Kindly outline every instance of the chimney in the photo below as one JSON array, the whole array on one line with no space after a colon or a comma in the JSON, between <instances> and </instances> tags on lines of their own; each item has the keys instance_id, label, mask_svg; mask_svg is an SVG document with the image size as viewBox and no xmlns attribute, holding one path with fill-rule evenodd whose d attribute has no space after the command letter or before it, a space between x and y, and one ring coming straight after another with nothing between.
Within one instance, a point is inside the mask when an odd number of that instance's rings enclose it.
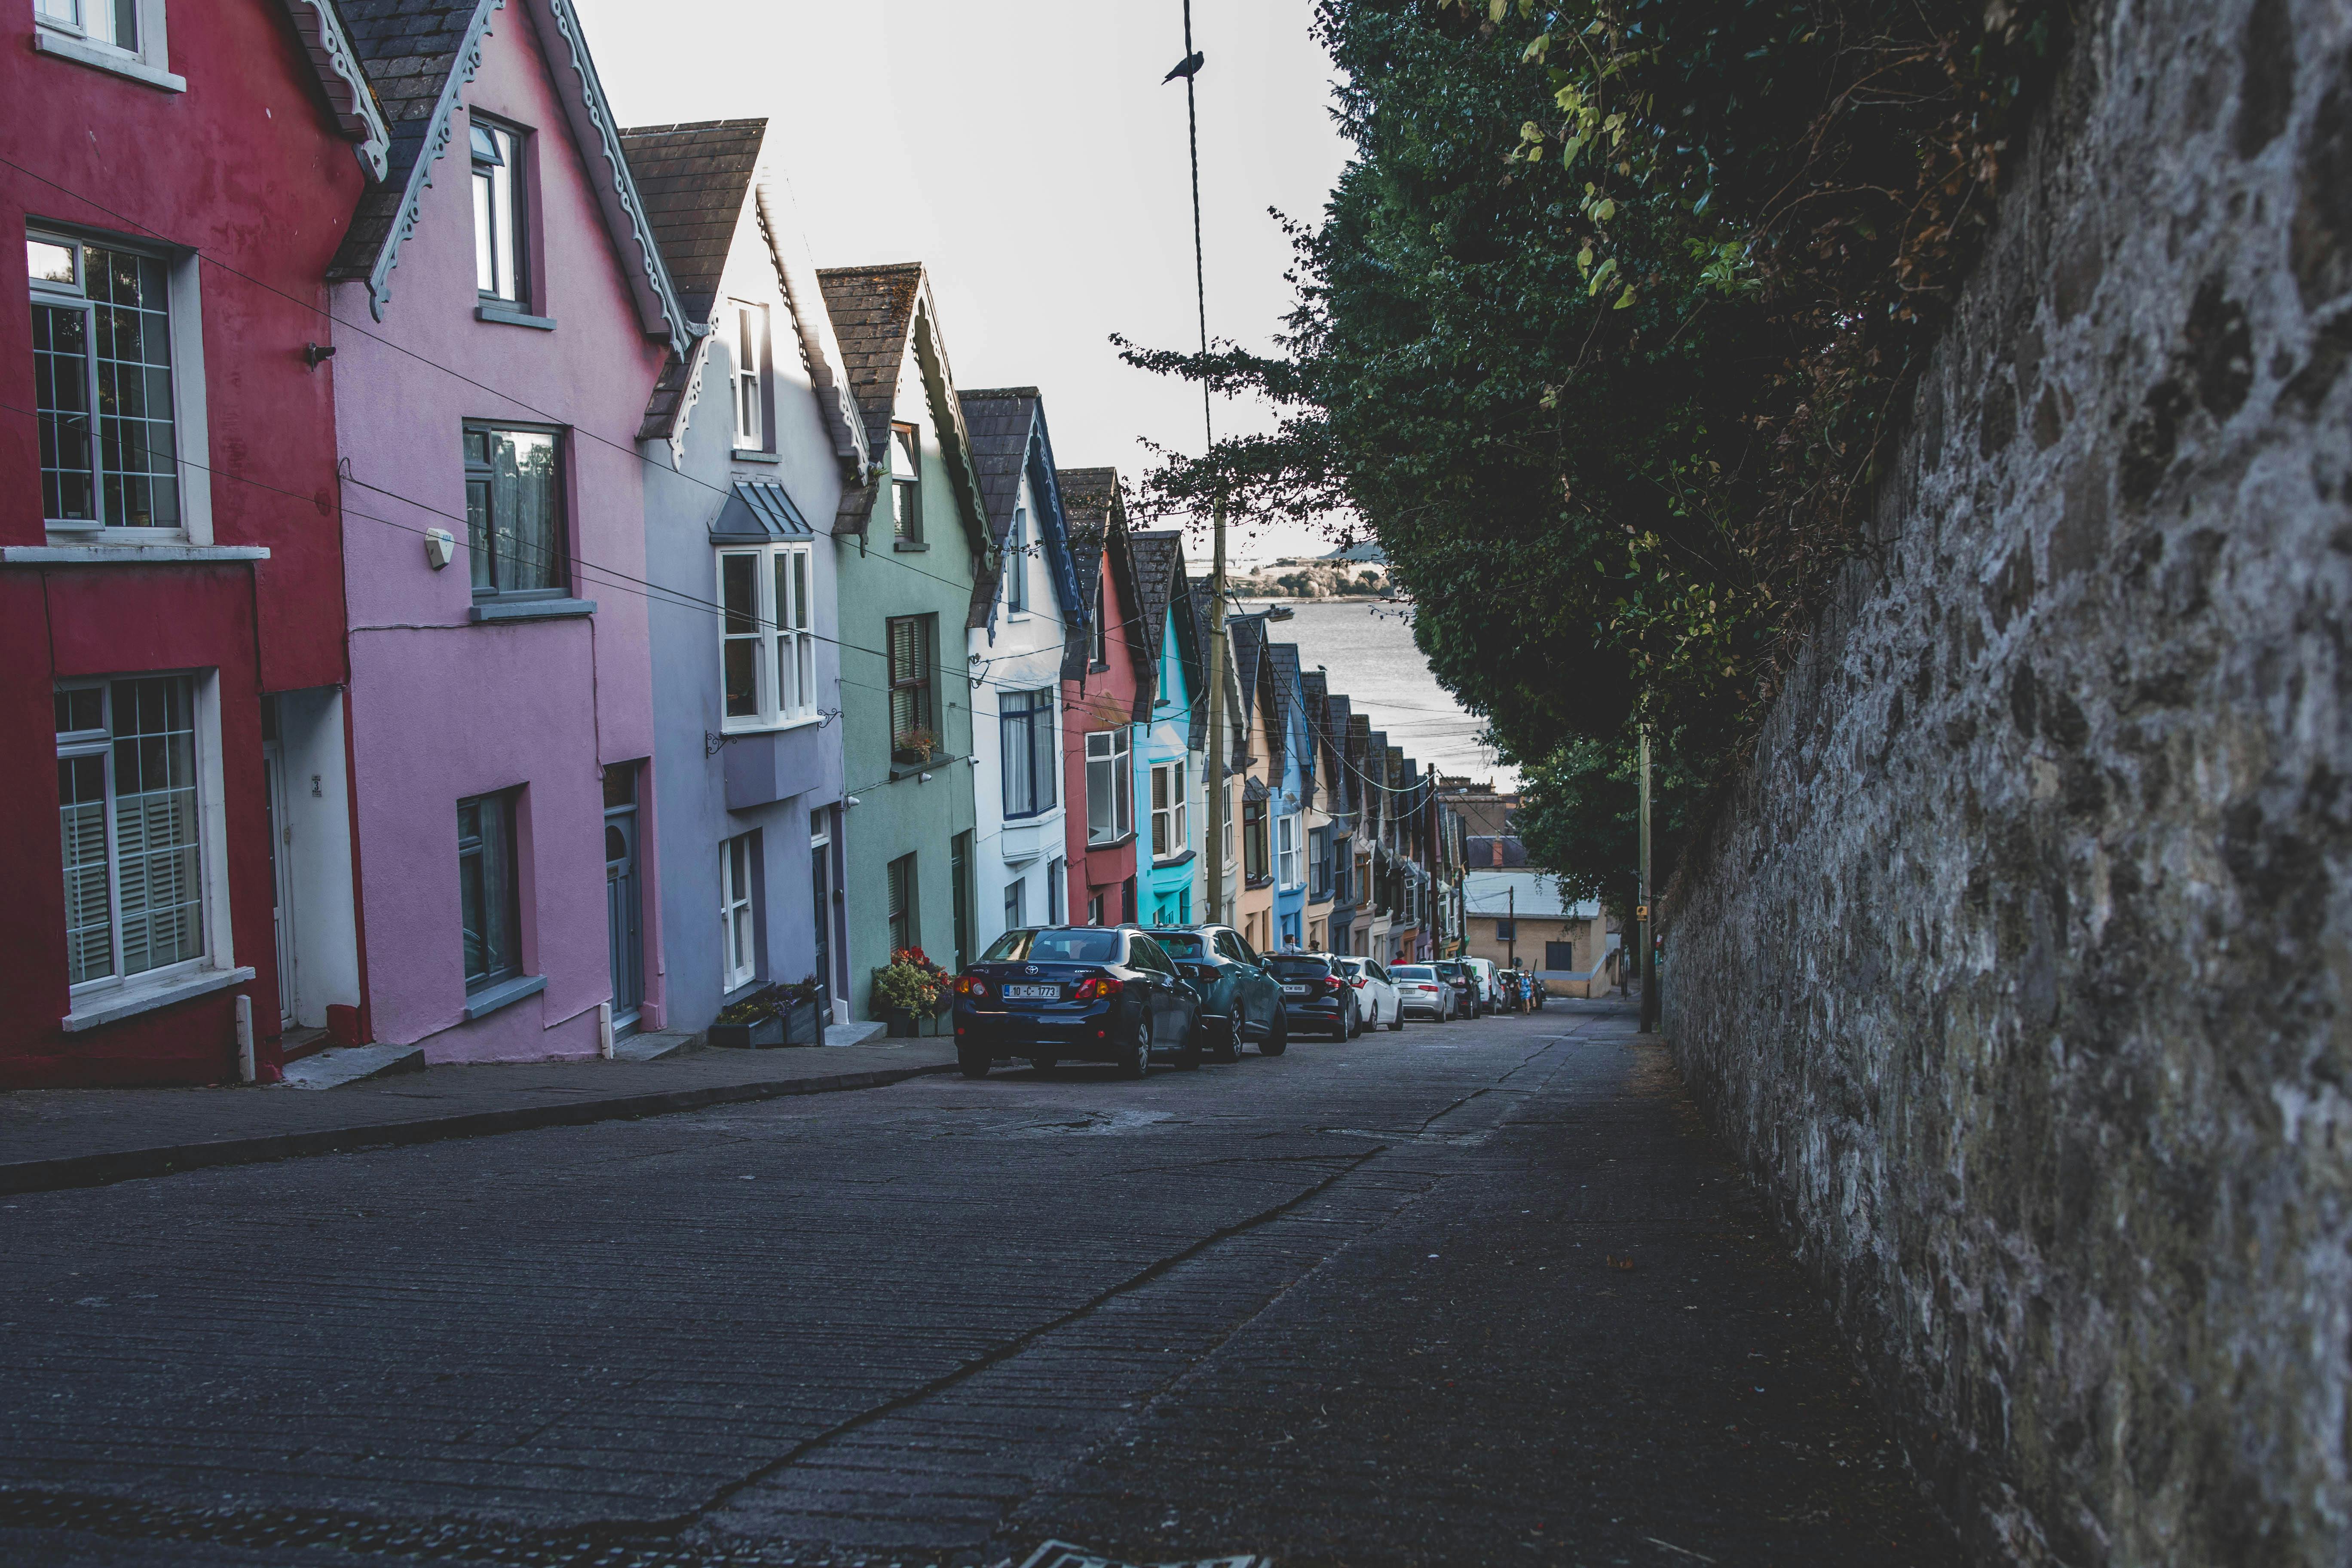
<instances>
[{"instance_id":1,"label":"chimney","mask_svg":"<svg viewBox=\"0 0 2352 1568\"><path fill-rule=\"evenodd\" d=\"M1496 868L1503 868L1506 865L1503 837L1498 836L1491 839L1492 850L1492 866Z\"/></svg>"}]
</instances>

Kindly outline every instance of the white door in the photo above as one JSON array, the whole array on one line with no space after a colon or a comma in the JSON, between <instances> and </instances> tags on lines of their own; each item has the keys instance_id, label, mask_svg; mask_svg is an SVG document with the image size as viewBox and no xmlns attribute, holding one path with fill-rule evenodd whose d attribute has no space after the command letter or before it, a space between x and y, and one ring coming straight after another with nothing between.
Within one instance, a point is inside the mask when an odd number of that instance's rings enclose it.
<instances>
[{"instance_id":1,"label":"white door","mask_svg":"<svg viewBox=\"0 0 2352 1568\"><path fill-rule=\"evenodd\" d=\"M275 942L281 1028L295 1028L299 1013L295 943L296 926L291 870L290 825L285 792L283 754L278 742L265 742L266 798L273 882Z\"/></svg>"}]
</instances>

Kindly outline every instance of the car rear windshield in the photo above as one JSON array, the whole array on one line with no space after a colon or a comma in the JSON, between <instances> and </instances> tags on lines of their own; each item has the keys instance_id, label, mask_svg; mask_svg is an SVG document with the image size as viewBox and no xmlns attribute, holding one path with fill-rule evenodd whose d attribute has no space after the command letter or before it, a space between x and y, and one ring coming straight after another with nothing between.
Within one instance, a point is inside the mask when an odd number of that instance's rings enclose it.
<instances>
[{"instance_id":1,"label":"car rear windshield","mask_svg":"<svg viewBox=\"0 0 2352 1568\"><path fill-rule=\"evenodd\" d=\"M1321 978L1330 973L1330 965L1328 960L1292 955L1275 955L1268 960L1269 965L1276 974L1286 978Z\"/></svg>"},{"instance_id":2,"label":"car rear windshield","mask_svg":"<svg viewBox=\"0 0 2352 1568\"><path fill-rule=\"evenodd\" d=\"M1196 933L1166 931L1154 933L1155 940L1171 958L1199 960L1204 956L1204 945L1202 937Z\"/></svg>"},{"instance_id":3,"label":"car rear windshield","mask_svg":"<svg viewBox=\"0 0 2352 1568\"><path fill-rule=\"evenodd\" d=\"M1390 971L1391 978L1403 979L1433 980L1436 977L1433 969L1428 965L1393 965Z\"/></svg>"},{"instance_id":4,"label":"car rear windshield","mask_svg":"<svg viewBox=\"0 0 2352 1568\"><path fill-rule=\"evenodd\" d=\"M1008 931L987 950L981 962L1037 962L1108 963L1116 961L1119 952L1119 933L1099 927L1037 931L1021 930Z\"/></svg>"}]
</instances>

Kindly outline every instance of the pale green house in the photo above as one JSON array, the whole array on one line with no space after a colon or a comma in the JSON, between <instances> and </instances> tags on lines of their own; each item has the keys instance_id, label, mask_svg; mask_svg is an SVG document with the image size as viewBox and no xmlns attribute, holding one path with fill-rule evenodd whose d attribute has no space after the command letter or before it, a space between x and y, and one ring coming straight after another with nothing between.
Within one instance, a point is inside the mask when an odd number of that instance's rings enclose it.
<instances>
[{"instance_id":1,"label":"pale green house","mask_svg":"<svg viewBox=\"0 0 2352 1568\"><path fill-rule=\"evenodd\" d=\"M818 278L875 459L864 488L845 491L831 535L837 587L844 772L840 891L849 952L849 1017L872 1017L871 974L898 947L918 947L952 971L973 957L975 829L971 688L966 645L977 581L993 588L994 561L977 478L925 270L913 264L823 270Z\"/></svg>"}]
</instances>

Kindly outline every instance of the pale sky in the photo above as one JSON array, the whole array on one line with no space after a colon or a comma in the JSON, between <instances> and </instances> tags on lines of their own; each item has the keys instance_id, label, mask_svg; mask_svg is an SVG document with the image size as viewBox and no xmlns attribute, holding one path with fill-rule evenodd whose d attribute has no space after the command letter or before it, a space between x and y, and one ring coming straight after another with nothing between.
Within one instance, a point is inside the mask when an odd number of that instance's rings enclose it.
<instances>
[{"instance_id":1,"label":"pale sky","mask_svg":"<svg viewBox=\"0 0 2352 1568\"><path fill-rule=\"evenodd\" d=\"M1183 84L1160 79L1183 56L1181 0L579 0L600 73L625 125L767 116L769 161L788 178L818 266L923 260L929 268L955 376L963 387L1040 386L1061 467L1115 466L1132 479L1152 465L1144 439L1198 452L1203 442L1199 388L1125 367L1108 340L1116 331L1143 345L1188 349L1198 345ZM1312 0L1193 0L1193 38L1207 58L1198 82L1209 331L1265 351L1293 300L1289 247L1267 208L1315 222L1346 157L1328 114L1333 67L1308 35ZM1329 542L1295 530L1246 538L1237 530L1230 547L1236 560L1323 552ZM1218 403L1218 432L1271 426L1261 405Z\"/></svg>"}]
</instances>

